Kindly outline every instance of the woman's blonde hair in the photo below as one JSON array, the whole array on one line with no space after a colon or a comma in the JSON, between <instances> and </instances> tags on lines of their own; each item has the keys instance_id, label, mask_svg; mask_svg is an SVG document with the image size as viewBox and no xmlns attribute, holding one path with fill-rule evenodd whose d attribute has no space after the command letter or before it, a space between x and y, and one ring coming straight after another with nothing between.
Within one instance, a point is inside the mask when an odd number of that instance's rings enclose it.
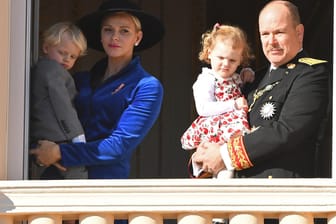
<instances>
[{"instance_id":1,"label":"woman's blonde hair","mask_svg":"<svg viewBox=\"0 0 336 224\"><path fill-rule=\"evenodd\" d=\"M242 52L241 65L245 66L249 65L249 62L253 57L252 53L247 41L247 37L244 31L238 27L229 25L223 25L215 24L212 30L206 31L202 36L201 40L201 44L202 48L199 54L199 59L204 62L210 64L209 53L215 47L216 41L220 41L231 40L234 48L241 48ZM220 37L220 39L217 38Z\"/></svg>"},{"instance_id":2,"label":"woman's blonde hair","mask_svg":"<svg viewBox=\"0 0 336 224\"><path fill-rule=\"evenodd\" d=\"M113 12L104 16L102 20L102 23L108 18L112 16L121 15L121 16L125 15L131 17L132 20L135 25L137 31L141 31L142 30L142 26L140 20L134 15L130 13L122 11L118 12Z\"/></svg>"},{"instance_id":3,"label":"woman's blonde hair","mask_svg":"<svg viewBox=\"0 0 336 224\"><path fill-rule=\"evenodd\" d=\"M72 39L72 40L76 46L80 49L80 56L82 56L86 54L87 46L87 41L84 35L80 29L74 24L70 22L60 22L53 25L46 30L42 35L43 43L44 44L52 46L56 46L56 45L60 44L62 36L65 33L69 34Z\"/></svg>"}]
</instances>

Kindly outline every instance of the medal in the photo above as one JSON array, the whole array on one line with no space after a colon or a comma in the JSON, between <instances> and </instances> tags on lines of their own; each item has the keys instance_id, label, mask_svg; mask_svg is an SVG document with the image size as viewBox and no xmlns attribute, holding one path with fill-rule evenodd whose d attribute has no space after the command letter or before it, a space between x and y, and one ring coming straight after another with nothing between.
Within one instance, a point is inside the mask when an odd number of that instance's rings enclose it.
<instances>
[{"instance_id":1,"label":"medal","mask_svg":"<svg viewBox=\"0 0 336 224\"><path fill-rule=\"evenodd\" d=\"M296 65L292 63L288 63L290 64L287 64L287 68L289 69L293 69L297 66Z\"/></svg>"},{"instance_id":2,"label":"medal","mask_svg":"<svg viewBox=\"0 0 336 224\"><path fill-rule=\"evenodd\" d=\"M248 111L250 112L256 101L266 92L271 91L278 83L279 85L279 81L276 82L272 84L270 84L266 86L262 89L258 90L258 88L253 95L253 101L250 106Z\"/></svg>"},{"instance_id":3,"label":"medal","mask_svg":"<svg viewBox=\"0 0 336 224\"><path fill-rule=\"evenodd\" d=\"M276 107L274 103L272 102L265 102L261 108L260 110L260 114L263 119L268 120L274 117L274 116L276 112Z\"/></svg>"}]
</instances>

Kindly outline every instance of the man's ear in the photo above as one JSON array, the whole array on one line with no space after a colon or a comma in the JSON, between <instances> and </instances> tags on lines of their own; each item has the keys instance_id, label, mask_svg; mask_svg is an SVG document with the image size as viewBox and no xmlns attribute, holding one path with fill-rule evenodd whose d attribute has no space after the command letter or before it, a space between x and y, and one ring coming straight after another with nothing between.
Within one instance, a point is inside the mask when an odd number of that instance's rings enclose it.
<instances>
[{"instance_id":1,"label":"man's ear","mask_svg":"<svg viewBox=\"0 0 336 224\"><path fill-rule=\"evenodd\" d=\"M303 42L304 32L304 25L303 24L299 24L298 26L297 24L296 31L298 36L301 42Z\"/></svg>"}]
</instances>

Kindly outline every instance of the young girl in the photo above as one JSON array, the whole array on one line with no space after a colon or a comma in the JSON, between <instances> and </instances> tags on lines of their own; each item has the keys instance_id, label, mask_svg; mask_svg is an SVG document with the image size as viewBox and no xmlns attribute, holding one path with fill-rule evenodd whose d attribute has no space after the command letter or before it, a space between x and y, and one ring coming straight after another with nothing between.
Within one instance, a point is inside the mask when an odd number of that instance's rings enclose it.
<instances>
[{"instance_id":1,"label":"young girl","mask_svg":"<svg viewBox=\"0 0 336 224\"><path fill-rule=\"evenodd\" d=\"M204 62L211 65L211 68L203 68L201 73L193 85L193 90L196 107L199 116L184 133L181 138L182 148L188 150L195 149L204 141L220 143L225 143L233 136L248 133L250 129L247 119L247 111L248 105L241 92L240 88L244 81L253 81L254 77L254 72L248 68L243 69L240 75L236 73L238 66L246 66L252 57L245 33L240 28L232 26L216 24L212 30L208 31L202 35L202 49L199 55L199 59ZM233 173L232 171L221 171L216 177L231 178ZM202 171L193 166L193 175L198 177Z\"/></svg>"}]
</instances>

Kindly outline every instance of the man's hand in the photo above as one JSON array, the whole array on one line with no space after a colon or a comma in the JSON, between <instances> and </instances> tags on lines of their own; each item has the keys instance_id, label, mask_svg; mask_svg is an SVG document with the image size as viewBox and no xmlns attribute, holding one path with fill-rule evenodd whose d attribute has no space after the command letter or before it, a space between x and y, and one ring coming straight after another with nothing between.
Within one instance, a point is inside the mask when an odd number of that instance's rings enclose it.
<instances>
[{"instance_id":1,"label":"man's hand","mask_svg":"<svg viewBox=\"0 0 336 224\"><path fill-rule=\"evenodd\" d=\"M217 175L219 171L226 169L225 165L222 159L220 152L220 145L216 143L202 142L195 152L192 157L193 161L201 166L204 171L212 173L216 175Z\"/></svg>"}]
</instances>

